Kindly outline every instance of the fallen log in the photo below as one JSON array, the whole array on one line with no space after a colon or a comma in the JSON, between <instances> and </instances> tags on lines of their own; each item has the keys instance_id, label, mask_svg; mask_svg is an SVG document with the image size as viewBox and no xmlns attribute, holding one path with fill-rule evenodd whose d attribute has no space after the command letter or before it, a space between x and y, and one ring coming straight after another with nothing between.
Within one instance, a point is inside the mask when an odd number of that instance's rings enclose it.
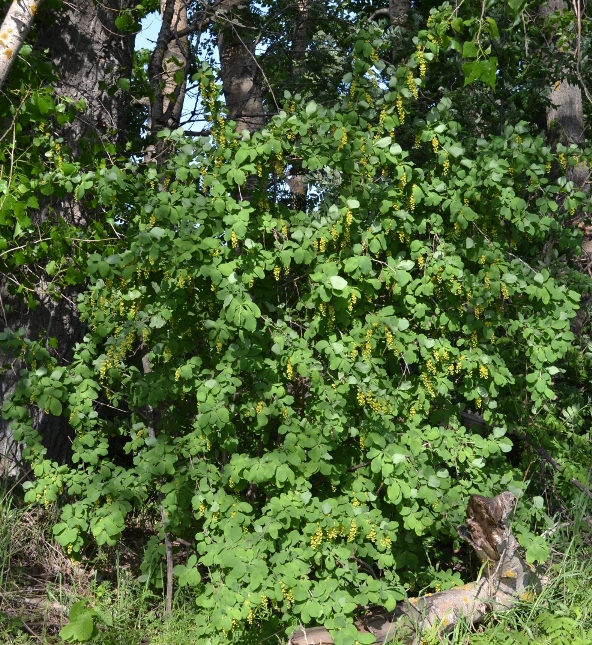
<instances>
[{"instance_id":1,"label":"fallen log","mask_svg":"<svg viewBox=\"0 0 592 645\"><path fill-rule=\"evenodd\" d=\"M375 608L354 624L359 632L373 635L379 644L394 641L417 644L425 632L445 634L453 631L459 620L463 619L470 625L478 624L489 611L509 609L519 600L529 598L531 594L540 591L540 582L533 567L522 558L518 542L512 533L508 520L515 507L516 499L512 493L505 492L493 498L488 498L478 495L471 495L467 509L467 524L458 527L459 536L470 543L483 565L480 580L444 591L402 601L390 612L383 608ZM323 627L300 628L291 635L288 645L330 645L334 643L329 631Z\"/></svg>"}]
</instances>

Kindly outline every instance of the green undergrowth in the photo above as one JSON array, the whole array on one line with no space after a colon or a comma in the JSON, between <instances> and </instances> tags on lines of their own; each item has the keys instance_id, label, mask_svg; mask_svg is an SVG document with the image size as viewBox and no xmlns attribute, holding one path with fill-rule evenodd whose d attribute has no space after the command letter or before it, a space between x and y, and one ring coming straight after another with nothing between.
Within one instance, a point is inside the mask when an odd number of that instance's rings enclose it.
<instances>
[{"instance_id":1,"label":"green undergrowth","mask_svg":"<svg viewBox=\"0 0 592 645\"><path fill-rule=\"evenodd\" d=\"M0 583L0 643L8 645L77 643L86 642L99 645L182 645L201 642L198 628L201 611L186 588L178 589L175 595L173 617L164 619L162 595L151 590L149 584L139 581L136 572L120 563L119 552L134 546L121 543L114 551L114 574L108 581L97 571L99 559L76 566L79 575L62 573L45 583L45 611L35 615L25 606L9 601L17 595L29 596L35 587L39 594L39 584L33 585L22 557L31 558L31 544L43 545L51 534L51 525L46 517L34 522L11 494L0 494ZM450 645L520 645L524 644L547 645L592 645L592 570L590 528L583 510L578 509L575 520L558 524L561 528L550 537L552 555L543 572L546 582L543 592L530 602L520 604L511 611L493 613L484 624L473 630L461 624L449 638L423 636L425 645L445 644ZM242 645L285 642L285 624L260 625L247 631L240 641ZM40 561L52 550L36 546ZM44 574L33 567L40 581ZM46 567L51 566L46 562L39 562Z\"/></svg>"}]
</instances>

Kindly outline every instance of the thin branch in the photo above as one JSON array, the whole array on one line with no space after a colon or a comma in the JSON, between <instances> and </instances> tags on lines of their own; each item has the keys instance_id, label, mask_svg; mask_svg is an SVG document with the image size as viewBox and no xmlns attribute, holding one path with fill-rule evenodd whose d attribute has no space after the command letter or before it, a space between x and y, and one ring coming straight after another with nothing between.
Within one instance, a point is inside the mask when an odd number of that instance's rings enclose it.
<instances>
[{"instance_id":1,"label":"thin branch","mask_svg":"<svg viewBox=\"0 0 592 645\"><path fill-rule=\"evenodd\" d=\"M388 19L390 18L390 15L389 8L381 8L374 11L374 13L370 16L369 20L371 21L375 21L380 18L384 17Z\"/></svg>"},{"instance_id":2,"label":"thin branch","mask_svg":"<svg viewBox=\"0 0 592 645\"><path fill-rule=\"evenodd\" d=\"M356 465L349 468L348 467L348 472L353 472L359 469L369 466L371 462L369 461L367 462L361 463Z\"/></svg>"}]
</instances>

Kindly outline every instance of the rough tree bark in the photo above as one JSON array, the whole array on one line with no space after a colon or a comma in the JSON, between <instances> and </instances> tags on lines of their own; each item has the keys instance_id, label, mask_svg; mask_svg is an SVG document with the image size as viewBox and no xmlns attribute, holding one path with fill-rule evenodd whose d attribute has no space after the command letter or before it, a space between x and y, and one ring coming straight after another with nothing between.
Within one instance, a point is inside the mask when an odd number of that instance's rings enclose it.
<instances>
[{"instance_id":1,"label":"rough tree bark","mask_svg":"<svg viewBox=\"0 0 592 645\"><path fill-rule=\"evenodd\" d=\"M122 33L114 23L123 11L133 8L137 3L130 0L104 0L97 2L90 0L82 0L74 4L66 3L59 12L40 12L35 48L49 50L49 57L54 63L59 73L59 80L54 87L56 94L85 101L88 107L73 123L62 128L60 135L77 156L81 150L81 143L93 139L107 143L121 143L130 101L128 93L120 89L113 92L119 79L131 77L135 36L129 33Z\"/></svg>"},{"instance_id":2,"label":"rough tree bark","mask_svg":"<svg viewBox=\"0 0 592 645\"><path fill-rule=\"evenodd\" d=\"M460 537L467 540L483 563L484 574L478 581L448 590L398 603L393 612L378 608L357 622L356 627L360 632L373 634L377 643L393 642L418 643L423 633L436 631L442 634L451 633L460 619L466 620L469 625L479 624L489 611L510 609L525 594L540 591L540 582L533 568L521 557L519 545L511 530L509 519L515 507L516 499L512 493L505 492L493 498L471 495L467 509L467 525L458 527ZM294 631L289 640L289 645L330 645L334 642L328 630L321 626Z\"/></svg>"},{"instance_id":3,"label":"rough tree bark","mask_svg":"<svg viewBox=\"0 0 592 645\"><path fill-rule=\"evenodd\" d=\"M230 119L236 121L238 133L244 130L251 132L261 129L265 121L263 106L263 96L260 72L255 53L254 30L248 27L253 23L249 6L234 13L238 20L227 19L218 21L218 44L220 59L223 91ZM247 27L240 26L239 22Z\"/></svg>"},{"instance_id":4,"label":"rough tree bark","mask_svg":"<svg viewBox=\"0 0 592 645\"><path fill-rule=\"evenodd\" d=\"M404 28L407 22L407 17L411 7L411 0L389 0L389 7L382 8L378 9L370 16L370 20L374 21L383 18L388 18L390 23L393 28L397 27Z\"/></svg>"},{"instance_id":5,"label":"rough tree bark","mask_svg":"<svg viewBox=\"0 0 592 645\"><path fill-rule=\"evenodd\" d=\"M57 95L85 101L88 107L74 122L53 130L64 139L64 146L70 148L73 158L80 159L84 154L84 145L94 142L108 149L108 144L118 144L125 125L130 95L120 90L109 92L121 77L130 78L133 58L134 36L120 32L114 22L121 11L136 5L129 0L108 0L98 3L91 0L82 0L74 4L66 4L58 11L47 12L41 6L37 23L35 47L48 52L58 71L59 79L54 87ZM39 267L31 269L39 272L35 296L38 306L32 311L21 298L10 294L10 276L0 276L0 294L3 305L0 321L0 327L15 330L23 327L28 338L43 339L57 338L58 347L55 351L60 362L71 361L73 348L83 337L85 328L79 321L76 307L77 289L63 290L61 300L56 300L47 290L48 281ZM61 462L67 461L70 453L70 429L65 419L55 417L34 409L35 426L42 435L48 458ZM36 215L38 223L47 218L60 218L71 224L84 227L93 217L73 200L47 201ZM7 425L0 417L0 456L5 455L4 470L16 474L20 455ZM19 377L20 362L13 357L0 355L0 365L4 366L0 388L0 406L13 390Z\"/></svg>"},{"instance_id":6,"label":"rough tree bark","mask_svg":"<svg viewBox=\"0 0 592 645\"><path fill-rule=\"evenodd\" d=\"M410 10L411 4L410 0L389 0L389 16L390 22L393 27L405 27L407 22L407 17Z\"/></svg>"},{"instance_id":7,"label":"rough tree bark","mask_svg":"<svg viewBox=\"0 0 592 645\"><path fill-rule=\"evenodd\" d=\"M560 142L566 145L584 143L585 133L583 109L582 94L580 87L570 83L565 79L558 79L551 88L550 97L551 106L547 109L547 128L551 142L555 144ZM566 174L568 180L573 181L576 186L583 187L589 178L589 172L585 164L576 166L568 166ZM563 11L569 9L568 3L564 0L550 0L539 9L541 14L544 18L556 11Z\"/></svg>"}]
</instances>

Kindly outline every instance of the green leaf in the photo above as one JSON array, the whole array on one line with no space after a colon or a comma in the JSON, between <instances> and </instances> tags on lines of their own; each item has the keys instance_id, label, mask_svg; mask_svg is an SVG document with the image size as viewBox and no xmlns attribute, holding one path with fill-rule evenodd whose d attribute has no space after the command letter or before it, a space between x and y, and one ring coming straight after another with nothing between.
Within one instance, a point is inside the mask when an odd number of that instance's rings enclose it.
<instances>
[{"instance_id":1,"label":"green leaf","mask_svg":"<svg viewBox=\"0 0 592 645\"><path fill-rule=\"evenodd\" d=\"M331 283L332 288L339 291L344 289L347 285L347 281L343 278L339 276L331 276L329 279L330 285Z\"/></svg>"},{"instance_id":2,"label":"green leaf","mask_svg":"<svg viewBox=\"0 0 592 645\"><path fill-rule=\"evenodd\" d=\"M392 140L390 136L386 136L388 137L383 137L379 139L374 143L375 147L380 148L384 148L390 146L392 142Z\"/></svg>"},{"instance_id":3,"label":"green leaf","mask_svg":"<svg viewBox=\"0 0 592 645\"><path fill-rule=\"evenodd\" d=\"M549 546L544 542L544 538L537 536L526 550L526 561L530 564L535 562L544 563L549 557Z\"/></svg>"},{"instance_id":4,"label":"green leaf","mask_svg":"<svg viewBox=\"0 0 592 645\"><path fill-rule=\"evenodd\" d=\"M87 609L85 601L79 601L72 606L69 616L69 622L65 627L60 630L60 635L63 640L78 642L82 642L89 641L93 636L95 631L94 620L96 613L92 610Z\"/></svg>"},{"instance_id":5,"label":"green leaf","mask_svg":"<svg viewBox=\"0 0 592 645\"><path fill-rule=\"evenodd\" d=\"M478 53L477 45L474 41L468 40L463 44L463 50L462 54L464 58L473 58L477 57Z\"/></svg>"},{"instance_id":6,"label":"green leaf","mask_svg":"<svg viewBox=\"0 0 592 645\"><path fill-rule=\"evenodd\" d=\"M56 416L60 416L62 412L62 405L60 401L56 398L55 397L51 397L49 407L49 409L52 415Z\"/></svg>"},{"instance_id":7,"label":"green leaf","mask_svg":"<svg viewBox=\"0 0 592 645\"><path fill-rule=\"evenodd\" d=\"M317 105L314 101L310 101L306 106L306 112L307 116L312 116L317 110Z\"/></svg>"},{"instance_id":8,"label":"green leaf","mask_svg":"<svg viewBox=\"0 0 592 645\"><path fill-rule=\"evenodd\" d=\"M506 0L507 4L510 8L515 14L518 14L522 12L526 4L526 0Z\"/></svg>"}]
</instances>

